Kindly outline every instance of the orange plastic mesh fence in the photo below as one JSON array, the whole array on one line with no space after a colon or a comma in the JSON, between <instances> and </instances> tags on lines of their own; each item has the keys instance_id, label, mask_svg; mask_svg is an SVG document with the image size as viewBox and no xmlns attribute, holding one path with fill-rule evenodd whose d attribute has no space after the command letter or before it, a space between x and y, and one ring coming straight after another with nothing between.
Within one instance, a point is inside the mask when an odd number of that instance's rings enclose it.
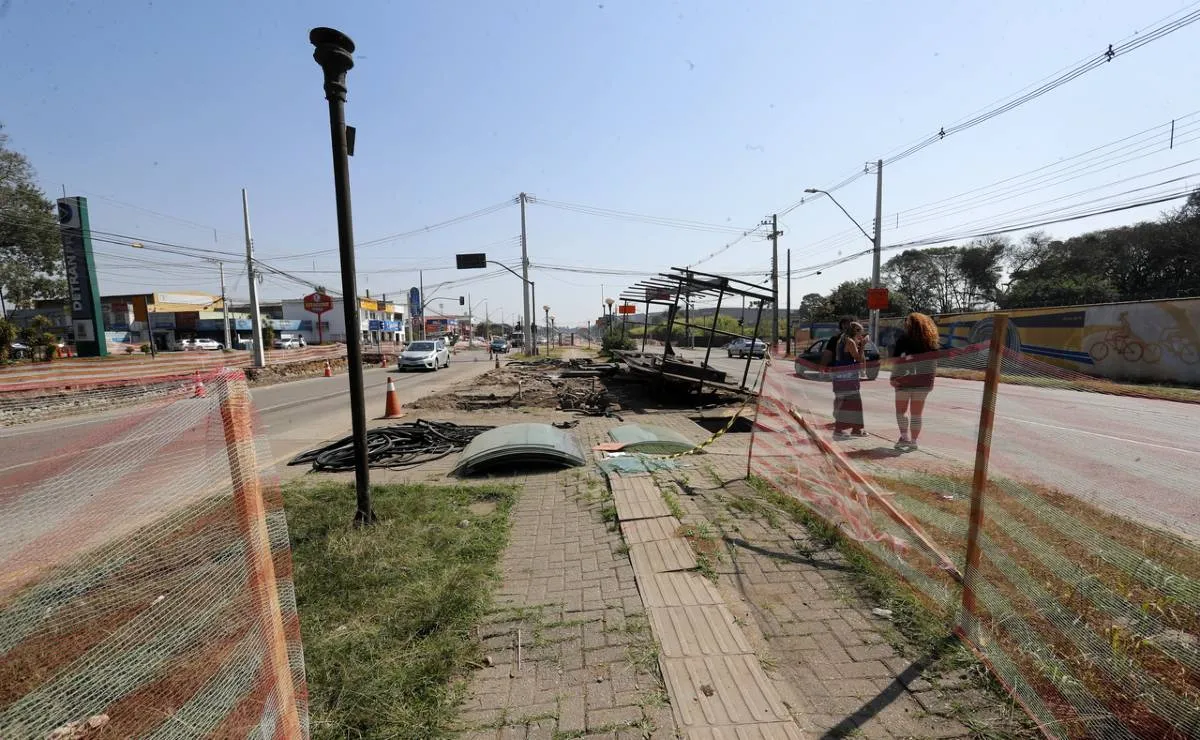
<instances>
[{"instance_id":1,"label":"orange plastic mesh fence","mask_svg":"<svg viewBox=\"0 0 1200 740\"><path fill-rule=\"evenodd\" d=\"M111 737L307 736L306 687L287 531L278 486L262 472L258 461L270 459L254 434L250 396L241 370L222 370L166 385L147 403L119 410L0 429L0 522L0 733L3 738L41 737L92 718Z\"/></svg>"},{"instance_id":2,"label":"orange plastic mesh fence","mask_svg":"<svg viewBox=\"0 0 1200 740\"><path fill-rule=\"evenodd\" d=\"M865 436L834 435L834 395L829 368L772 359L763 379L750 470L807 505L900 574L919 593L959 617L962 635L1049 737L1200 738L1200 495L1195 482L1200 463L1200 412L1195 404L1159 400L1154 389L1124 386L1073 373L1005 349L991 437L983 442L989 457L974 615L960 614L961 586L942 555L963 571L988 346L978 345L921 357L939 372L929 393L893 388L890 365L862 368L859 385L862 419L842 408L841 421L864 426ZM925 399L915 446L898 446L902 422L913 437L913 400ZM841 376L838 388L852 387L855 372ZM898 419L897 398L907 402L903 419Z\"/></svg>"},{"instance_id":3,"label":"orange plastic mesh fence","mask_svg":"<svg viewBox=\"0 0 1200 740\"><path fill-rule=\"evenodd\" d=\"M189 375L197 371L208 373L224 367L244 368L252 366L252 355L245 351L219 352L193 351L162 354L155 358L144 356L112 356L105 358L73 358L44 363L22 363L0 368L0 393L46 390L56 384L78 386L126 385L131 377L146 382ZM345 357L346 345L323 345L295 349L267 350L265 356L267 366Z\"/></svg>"}]
</instances>

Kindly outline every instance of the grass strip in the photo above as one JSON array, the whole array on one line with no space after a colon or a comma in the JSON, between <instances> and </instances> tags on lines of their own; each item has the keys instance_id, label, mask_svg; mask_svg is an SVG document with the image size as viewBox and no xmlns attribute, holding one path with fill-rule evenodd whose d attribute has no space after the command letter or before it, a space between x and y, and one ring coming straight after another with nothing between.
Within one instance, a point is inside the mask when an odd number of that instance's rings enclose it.
<instances>
[{"instance_id":1,"label":"grass strip","mask_svg":"<svg viewBox=\"0 0 1200 740\"><path fill-rule=\"evenodd\" d=\"M1105 379L1057 378L1050 376L1001 373L1000 383L1047 388L1101 393L1111 395L1130 396L1188 403L1200 403L1200 390L1190 387L1133 383L1121 383ZM985 371L965 368L939 367L936 371L936 376L962 380L984 381Z\"/></svg>"},{"instance_id":2,"label":"grass strip","mask_svg":"<svg viewBox=\"0 0 1200 740\"><path fill-rule=\"evenodd\" d=\"M508 538L508 517L516 493L508 487L440 487L421 485L376 486L372 500L380 522L374 526L356 529L351 523L353 491L349 484L295 484L285 485L283 493L293 551L294 575L309 688L312 738L434 738L447 736L465 687L464 674L479 658L479 645L471 633L490 605L493 587L498 583L497 562Z\"/></svg>"}]
</instances>

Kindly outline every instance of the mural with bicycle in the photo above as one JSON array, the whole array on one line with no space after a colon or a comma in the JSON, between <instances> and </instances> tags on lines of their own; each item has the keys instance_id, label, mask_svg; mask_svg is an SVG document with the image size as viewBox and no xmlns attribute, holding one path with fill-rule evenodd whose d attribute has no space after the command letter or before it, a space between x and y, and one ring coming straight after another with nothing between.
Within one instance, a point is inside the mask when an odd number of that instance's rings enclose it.
<instances>
[{"instance_id":1,"label":"mural with bicycle","mask_svg":"<svg viewBox=\"0 0 1200 740\"><path fill-rule=\"evenodd\" d=\"M1086 326L1082 344L1096 367L1108 376L1180 382L1200 382L1200 307L1197 301L1159 301L1136 304L1121 304L1088 308Z\"/></svg>"},{"instance_id":2,"label":"mural with bicycle","mask_svg":"<svg viewBox=\"0 0 1200 740\"><path fill-rule=\"evenodd\" d=\"M1096 376L1122 380L1142 380L1200 385L1200 298L1033 309L1015 309L1008 312L1011 318L1007 344L1012 349L1058 366ZM945 347L960 347L986 340L991 335L992 311L936 316Z\"/></svg>"}]
</instances>

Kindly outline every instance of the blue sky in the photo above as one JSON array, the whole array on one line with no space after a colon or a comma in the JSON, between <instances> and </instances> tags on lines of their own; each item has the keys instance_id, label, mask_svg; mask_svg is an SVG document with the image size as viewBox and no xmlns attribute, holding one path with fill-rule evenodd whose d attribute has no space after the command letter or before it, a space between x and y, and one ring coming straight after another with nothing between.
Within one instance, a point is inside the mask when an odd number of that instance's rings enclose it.
<instances>
[{"instance_id":1,"label":"blue sky","mask_svg":"<svg viewBox=\"0 0 1200 740\"><path fill-rule=\"evenodd\" d=\"M574 1L273 3L5 0L0 3L0 119L13 147L29 155L48 194L88 195L94 230L236 253L241 247L240 188L248 188L258 257L293 272L337 269L336 230L325 100L306 34L316 24L340 28L358 44L346 117L358 130L357 154L351 161L356 239L360 242L411 231L530 193L543 202L529 205L529 252L534 264L653 271L697 262L732 239L726 233L673 228L553 208L557 201L744 229L800 200L805 187L829 187L873 160L967 116L1196 3L1176 0L1140 2L882 3ZM1026 105L885 168L884 244L998 223L1199 172L1196 113L1200 22L1130 53ZM515 206L458 225L359 248L360 290L397 295L417 283L416 269L426 268L425 284L468 277L451 269L455 252L480 251L516 265L519 215ZM181 288L216 289L215 268L192 260L100 244L102 292ZM1037 168L1178 118L1177 147L1168 150L1165 128L1139 148L1080 169L1079 176L965 201L917 217L910 209ZM781 249L791 248L797 272L869 246L832 203L818 198L784 216ZM602 300L638 278L534 269L538 304L549 304L561 326L598 316ZM510 316L520 306L520 283L507 274L439 288L438 295L466 295ZM755 234L703 263L701 270L767 272L770 245ZM793 298L870 274L869 257L793 282ZM860 178L836 195L868 230L873 216L874 178ZM1155 217L1164 205L1047 227L1056 236ZM308 290L272 277L263 288L267 297L300 296ZM231 295L247 295L243 268L227 266ZM335 273L304 272L304 278L339 287Z\"/></svg>"}]
</instances>

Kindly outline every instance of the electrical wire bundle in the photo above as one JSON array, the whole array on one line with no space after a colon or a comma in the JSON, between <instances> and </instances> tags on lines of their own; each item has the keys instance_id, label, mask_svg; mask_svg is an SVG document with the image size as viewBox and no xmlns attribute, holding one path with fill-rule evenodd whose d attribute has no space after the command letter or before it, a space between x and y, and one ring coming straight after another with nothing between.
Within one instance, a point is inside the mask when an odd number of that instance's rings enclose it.
<instances>
[{"instance_id":1,"label":"electrical wire bundle","mask_svg":"<svg viewBox=\"0 0 1200 740\"><path fill-rule=\"evenodd\" d=\"M402 469L439 459L463 449L478 435L493 428L489 426L467 426L446 422L418 421L367 430L368 465L374 468ZM354 470L354 447L351 435L323 447L302 453L287 464L292 465L310 464L315 471L340 472Z\"/></svg>"}]
</instances>

